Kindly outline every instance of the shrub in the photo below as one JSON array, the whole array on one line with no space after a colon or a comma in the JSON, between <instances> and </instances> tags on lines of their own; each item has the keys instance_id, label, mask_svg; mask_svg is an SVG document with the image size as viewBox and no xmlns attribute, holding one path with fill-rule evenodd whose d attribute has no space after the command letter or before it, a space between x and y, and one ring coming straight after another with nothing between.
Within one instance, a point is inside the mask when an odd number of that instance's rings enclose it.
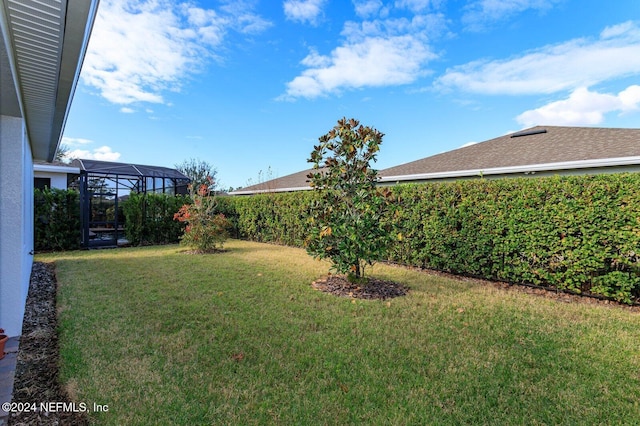
<instances>
[{"instance_id":1,"label":"shrub","mask_svg":"<svg viewBox=\"0 0 640 426\"><path fill-rule=\"evenodd\" d=\"M174 221L173 217L182 205L191 200L186 196L174 196L167 194L145 193L133 193L123 202L123 210L125 217L125 234L128 241L132 244L137 245L177 243L184 230L184 224Z\"/></svg>"},{"instance_id":2,"label":"shrub","mask_svg":"<svg viewBox=\"0 0 640 426\"><path fill-rule=\"evenodd\" d=\"M35 189L34 194L34 247L37 251L60 250L68 250L79 249L81 240L80 209L79 195L76 190L46 189Z\"/></svg>"},{"instance_id":3,"label":"shrub","mask_svg":"<svg viewBox=\"0 0 640 426\"><path fill-rule=\"evenodd\" d=\"M227 220L223 213L216 213L217 199L212 193L210 188L214 186L211 181L210 185L203 184L198 187L197 191L193 191L193 186L190 186L190 193L191 203L183 205L178 212L174 214L174 219L187 225L181 238L181 243L191 247L200 252L206 253L221 250L225 241L228 237L228 231L233 225Z\"/></svg>"}]
</instances>

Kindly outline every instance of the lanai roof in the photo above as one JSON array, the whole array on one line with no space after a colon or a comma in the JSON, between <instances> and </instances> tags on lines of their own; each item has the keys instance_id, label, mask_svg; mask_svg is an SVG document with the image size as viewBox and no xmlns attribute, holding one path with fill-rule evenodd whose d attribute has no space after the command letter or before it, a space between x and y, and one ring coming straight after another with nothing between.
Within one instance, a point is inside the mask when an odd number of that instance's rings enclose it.
<instances>
[{"instance_id":1,"label":"lanai roof","mask_svg":"<svg viewBox=\"0 0 640 426\"><path fill-rule=\"evenodd\" d=\"M152 166L103 161L87 159L77 159L72 161L71 165L79 168L80 170L95 174L112 175L135 177L145 177L178 179L185 180L189 180L189 178L178 170L160 166Z\"/></svg>"}]
</instances>

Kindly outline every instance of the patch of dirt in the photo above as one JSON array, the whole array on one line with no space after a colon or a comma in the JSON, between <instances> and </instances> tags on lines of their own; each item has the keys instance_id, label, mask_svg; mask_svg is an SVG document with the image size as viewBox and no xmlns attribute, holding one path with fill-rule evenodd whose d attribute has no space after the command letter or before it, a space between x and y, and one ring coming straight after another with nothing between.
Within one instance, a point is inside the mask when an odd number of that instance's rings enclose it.
<instances>
[{"instance_id":1,"label":"patch of dirt","mask_svg":"<svg viewBox=\"0 0 640 426\"><path fill-rule=\"evenodd\" d=\"M41 403L60 402L70 402L68 395L60 385L58 376L59 368L59 352L57 332L56 294L57 283L53 266L45 263L34 262L26 305L22 336L20 342L15 377L13 402L35 404L38 409ZM85 413L63 412L43 412L42 411L13 413L9 419L9 425L87 425L88 421Z\"/></svg>"},{"instance_id":2,"label":"patch of dirt","mask_svg":"<svg viewBox=\"0 0 640 426\"><path fill-rule=\"evenodd\" d=\"M373 278L369 278L367 283L363 284L349 282L344 276L338 275L331 275L326 278L313 282L312 287L318 290L343 297L348 297L362 299L379 299L383 300L403 296L407 294L409 289L397 283Z\"/></svg>"}]
</instances>

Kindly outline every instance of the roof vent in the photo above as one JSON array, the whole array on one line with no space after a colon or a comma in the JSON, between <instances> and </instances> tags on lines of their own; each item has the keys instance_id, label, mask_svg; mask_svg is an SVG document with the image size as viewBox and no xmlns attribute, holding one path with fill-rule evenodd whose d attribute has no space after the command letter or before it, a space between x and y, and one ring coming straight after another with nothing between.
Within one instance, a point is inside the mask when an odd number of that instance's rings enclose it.
<instances>
[{"instance_id":1,"label":"roof vent","mask_svg":"<svg viewBox=\"0 0 640 426\"><path fill-rule=\"evenodd\" d=\"M547 133L547 129L530 129L532 130L527 130L515 133L510 136L512 138L527 136L532 135Z\"/></svg>"}]
</instances>

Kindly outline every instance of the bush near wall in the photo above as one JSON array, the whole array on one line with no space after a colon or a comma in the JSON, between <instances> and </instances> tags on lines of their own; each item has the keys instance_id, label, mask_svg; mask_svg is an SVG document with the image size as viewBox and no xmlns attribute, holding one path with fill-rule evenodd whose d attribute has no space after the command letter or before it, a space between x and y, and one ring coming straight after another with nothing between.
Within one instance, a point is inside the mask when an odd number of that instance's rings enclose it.
<instances>
[{"instance_id":1,"label":"bush near wall","mask_svg":"<svg viewBox=\"0 0 640 426\"><path fill-rule=\"evenodd\" d=\"M190 202L189 196L177 196L152 193L142 194L132 193L123 203L123 209L125 216L125 234L128 241L134 245L144 245L177 243L184 230L184 224L173 219L174 215L182 205Z\"/></svg>"},{"instance_id":2,"label":"bush near wall","mask_svg":"<svg viewBox=\"0 0 640 426\"><path fill-rule=\"evenodd\" d=\"M527 283L584 293L606 296L627 303L640 300L640 174L614 174L608 175L488 180L484 179L438 183L399 185L393 188L398 204L393 215L385 219L393 225L395 241L389 248L389 260L409 265L517 283ZM304 245L309 201L316 195L311 191L283 194L268 194L228 199L235 209L238 236L254 240L298 246Z\"/></svg>"},{"instance_id":3,"label":"bush near wall","mask_svg":"<svg viewBox=\"0 0 640 426\"><path fill-rule=\"evenodd\" d=\"M36 251L57 251L78 249L81 243L80 210L79 195L76 190L46 189L35 189L34 194L34 247Z\"/></svg>"}]
</instances>

